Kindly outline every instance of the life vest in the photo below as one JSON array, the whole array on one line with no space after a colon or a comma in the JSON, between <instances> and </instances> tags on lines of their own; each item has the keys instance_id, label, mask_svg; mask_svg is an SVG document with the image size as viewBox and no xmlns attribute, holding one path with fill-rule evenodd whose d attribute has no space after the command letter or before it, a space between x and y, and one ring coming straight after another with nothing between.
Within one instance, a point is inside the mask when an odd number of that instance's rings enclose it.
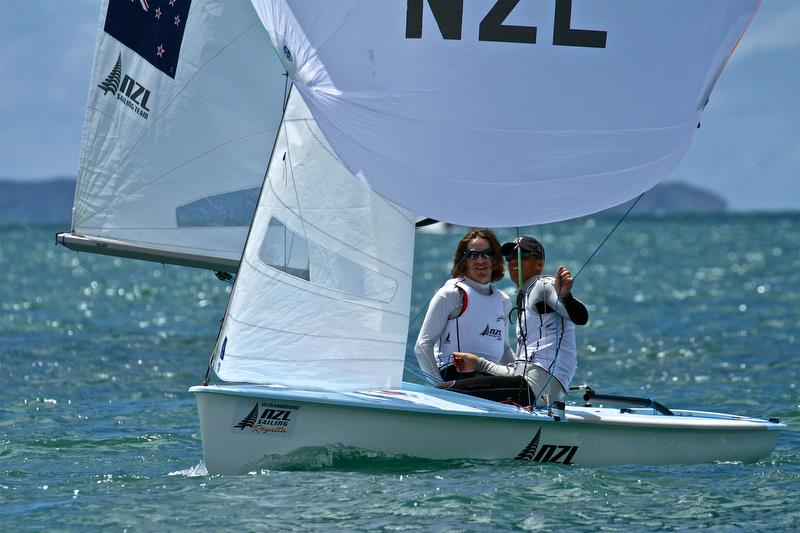
<instances>
[{"instance_id":1,"label":"life vest","mask_svg":"<svg viewBox=\"0 0 800 533\"><path fill-rule=\"evenodd\" d=\"M462 310L459 316L448 321L444 330L434 347L434 354L440 370L452 363L452 354L457 351L473 353L493 362L501 362L507 340L507 324L504 305L504 294L493 286L491 294L483 294L457 280L454 285L460 289L462 296Z\"/></svg>"},{"instance_id":2,"label":"life vest","mask_svg":"<svg viewBox=\"0 0 800 533\"><path fill-rule=\"evenodd\" d=\"M564 389L568 390L577 367L575 324L541 301L529 301L534 292L542 293L547 291L533 291L541 283L554 283L553 278L538 278L526 291L524 310L522 321L522 329L517 325L518 350L517 361L518 365L527 361L543 368L551 373L561 384ZM521 350L523 345L527 351L524 355Z\"/></svg>"}]
</instances>

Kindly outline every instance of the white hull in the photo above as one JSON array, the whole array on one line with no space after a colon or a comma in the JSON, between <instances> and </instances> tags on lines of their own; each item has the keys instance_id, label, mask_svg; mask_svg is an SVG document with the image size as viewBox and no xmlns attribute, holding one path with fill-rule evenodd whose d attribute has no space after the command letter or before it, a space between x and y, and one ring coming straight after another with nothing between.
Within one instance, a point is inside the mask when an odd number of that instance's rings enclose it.
<instances>
[{"instance_id":1,"label":"white hull","mask_svg":"<svg viewBox=\"0 0 800 533\"><path fill-rule=\"evenodd\" d=\"M567 421L557 421L545 411L530 413L518 408L427 387L405 384L402 390L329 393L250 385L199 386L189 389L197 396L205 464L210 474L241 474L271 463L271 459L309 449L342 446L368 451L433 459L475 458L480 459L517 459L589 466L627 464L682 464L721 461L753 461L770 454L784 425L758 419L694 411L674 411L676 416L657 415L652 409L621 409L567 406Z\"/></svg>"}]
</instances>

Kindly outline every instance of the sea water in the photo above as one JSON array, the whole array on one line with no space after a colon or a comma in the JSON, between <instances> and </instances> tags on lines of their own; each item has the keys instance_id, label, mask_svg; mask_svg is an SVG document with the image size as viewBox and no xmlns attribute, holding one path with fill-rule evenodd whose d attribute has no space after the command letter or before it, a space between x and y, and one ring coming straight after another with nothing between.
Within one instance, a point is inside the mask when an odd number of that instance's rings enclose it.
<instances>
[{"instance_id":1,"label":"sea water","mask_svg":"<svg viewBox=\"0 0 800 533\"><path fill-rule=\"evenodd\" d=\"M759 462L678 466L568 467L515 461L435 460L383 456L346 449L317 450L242 476L208 476L203 466L196 405L187 388L201 382L230 288L205 271L77 253L53 245L54 227L0 227L0 531L178 531L196 528L225 531L317 530L425 531L564 530L658 531L663 530L771 531L800 530L800 214L627 219L577 277L573 293L589 307L590 323L578 329L579 366L574 383L587 383L601 393L651 397L671 407L704 409L780 419L789 425L772 455ZM607 218L590 218L526 230L546 244L548 273L563 263L577 273L618 220ZM447 278L460 232L418 233L409 338L414 340L430 296ZM500 238L513 238L517 230L504 230Z\"/></svg>"}]
</instances>

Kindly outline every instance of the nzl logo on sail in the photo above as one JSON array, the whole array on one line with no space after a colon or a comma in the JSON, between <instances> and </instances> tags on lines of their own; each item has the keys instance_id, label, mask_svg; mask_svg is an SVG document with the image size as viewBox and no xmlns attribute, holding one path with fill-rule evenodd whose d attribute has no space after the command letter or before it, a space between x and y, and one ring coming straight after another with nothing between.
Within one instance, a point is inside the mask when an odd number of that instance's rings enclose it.
<instances>
[{"instance_id":1,"label":"nzl logo on sail","mask_svg":"<svg viewBox=\"0 0 800 533\"><path fill-rule=\"evenodd\" d=\"M291 405L276 404L262 401L256 403L246 416L232 427L241 431L243 431L248 428L253 433L272 434L283 434L287 433L296 416L299 406Z\"/></svg>"},{"instance_id":2,"label":"nzl logo on sail","mask_svg":"<svg viewBox=\"0 0 800 533\"><path fill-rule=\"evenodd\" d=\"M120 54L115 65L104 81L97 86L107 94L110 92L127 107L146 120L149 115L148 101L152 92L127 74L122 76L121 54Z\"/></svg>"}]
</instances>

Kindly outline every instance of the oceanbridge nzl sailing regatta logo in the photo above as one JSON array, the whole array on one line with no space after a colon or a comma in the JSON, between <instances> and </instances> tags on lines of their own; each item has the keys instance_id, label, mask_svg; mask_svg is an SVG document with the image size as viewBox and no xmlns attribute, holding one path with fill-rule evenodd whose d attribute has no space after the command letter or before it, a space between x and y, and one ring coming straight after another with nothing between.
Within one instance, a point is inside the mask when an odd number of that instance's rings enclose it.
<instances>
[{"instance_id":1,"label":"oceanbridge nzl sailing regatta logo","mask_svg":"<svg viewBox=\"0 0 800 533\"><path fill-rule=\"evenodd\" d=\"M240 421L233 426L233 430L246 431L250 433L277 435L288 435L293 427L298 415L299 406L295 405L291 405L277 404L265 401L256 402L256 403Z\"/></svg>"},{"instance_id":2,"label":"oceanbridge nzl sailing regatta logo","mask_svg":"<svg viewBox=\"0 0 800 533\"><path fill-rule=\"evenodd\" d=\"M544 444L539 447L539 443L541 434L541 427L529 444L518 455L515 459L520 460L526 460L532 462L550 462L564 464L572 464L571 461L578 449L578 446L562 445Z\"/></svg>"},{"instance_id":3,"label":"oceanbridge nzl sailing regatta logo","mask_svg":"<svg viewBox=\"0 0 800 533\"><path fill-rule=\"evenodd\" d=\"M122 71L121 52L114 67L102 83L97 86L106 94L111 93L127 107L146 120L148 118L150 110L147 106L152 92L146 88L141 84L127 74L122 75Z\"/></svg>"}]
</instances>

